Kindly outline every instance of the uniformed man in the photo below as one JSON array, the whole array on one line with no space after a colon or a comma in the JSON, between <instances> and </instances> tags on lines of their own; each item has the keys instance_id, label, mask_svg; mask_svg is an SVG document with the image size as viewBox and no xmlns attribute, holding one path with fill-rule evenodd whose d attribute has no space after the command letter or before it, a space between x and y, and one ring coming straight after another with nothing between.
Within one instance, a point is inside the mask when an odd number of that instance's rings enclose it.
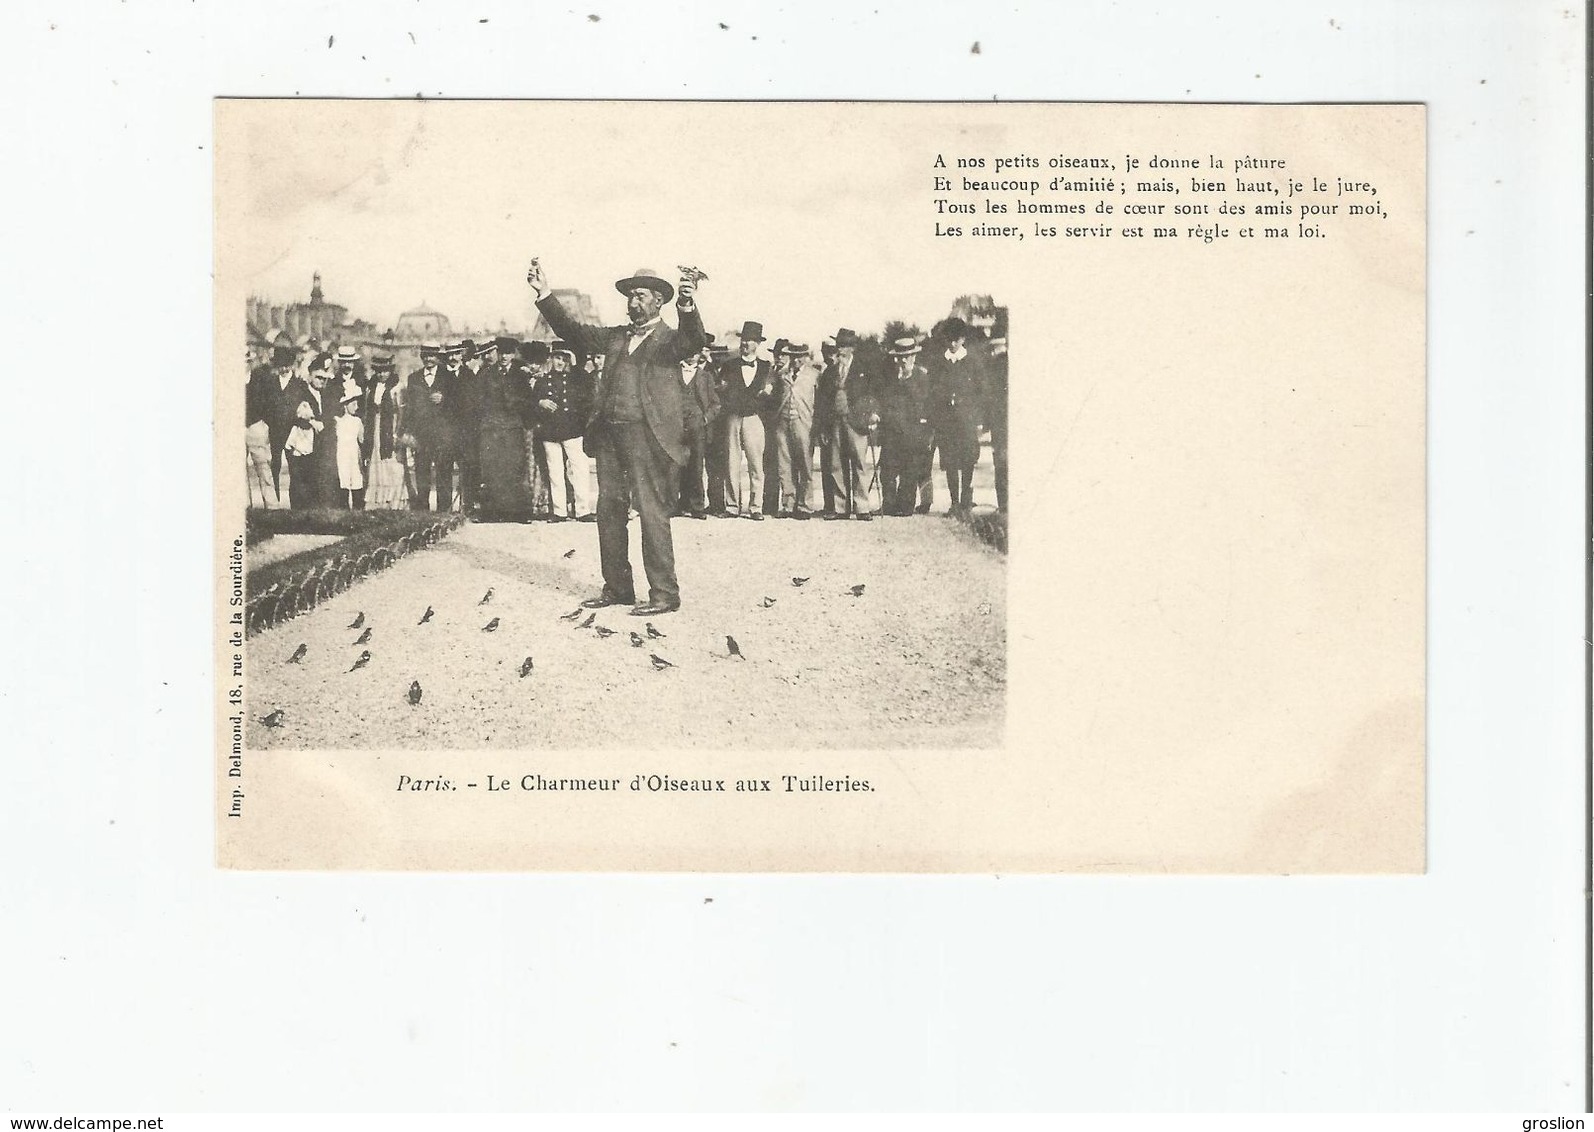
<instances>
[{"instance_id":1,"label":"uniformed man","mask_svg":"<svg viewBox=\"0 0 1594 1132\"><path fill-rule=\"evenodd\" d=\"M548 477L551 517L558 523L572 518L582 521L594 521L588 461L583 451L583 436L591 405L591 388L586 370L576 367L576 353L566 344L558 341L550 350L550 369L537 381L532 394L537 407L538 437Z\"/></svg>"}]
</instances>

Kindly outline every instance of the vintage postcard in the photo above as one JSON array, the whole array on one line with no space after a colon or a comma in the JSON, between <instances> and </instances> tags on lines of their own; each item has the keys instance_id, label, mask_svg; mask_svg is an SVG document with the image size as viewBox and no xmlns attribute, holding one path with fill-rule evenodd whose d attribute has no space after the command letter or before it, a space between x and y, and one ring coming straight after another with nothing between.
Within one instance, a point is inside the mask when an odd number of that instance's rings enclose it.
<instances>
[{"instance_id":1,"label":"vintage postcard","mask_svg":"<svg viewBox=\"0 0 1594 1132\"><path fill-rule=\"evenodd\" d=\"M216 827L218 863L242 869L966 872L1410 873L1424 870L1425 114L1422 106L222 100L215 104Z\"/></svg>"}]
</instances>

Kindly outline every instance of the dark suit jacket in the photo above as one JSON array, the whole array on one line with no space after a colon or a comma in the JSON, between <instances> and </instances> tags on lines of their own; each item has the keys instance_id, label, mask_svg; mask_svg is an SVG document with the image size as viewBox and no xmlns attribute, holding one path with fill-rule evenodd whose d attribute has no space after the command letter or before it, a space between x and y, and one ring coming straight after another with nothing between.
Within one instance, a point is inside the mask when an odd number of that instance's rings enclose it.
<instances>
[{"instance_id":1,"label":"dark suit jacket","mask_svg":"<svg viewBox=\"0 0 1594 1132\"><path fill-rule=\"evenodd\" d=\"M698 431L712 424L719 414L720 404L717 388L717 376L712 366L705 365L699 367L690 385L684 387L684 404L685 422L689 430Z\"/></svg>"},{"instance_id":2,"label":"dark suit jacket","mask_svg":"<svg viewBox=\"0 0 1594 1132\"><path fill-rule=\"evenodd\" d=\"M775 391L773 369L768 361L759 359L756 364L756 377L750 385L744 383L740 356L733 356L722 360L718 370L718 399L724 415L743 417L759 413L767 413L772 409Z\"/></svg>"},{"instance_id":3,"label":"dark suit jacket","mask_svg":"<svg viewBox=\"0 0 1594 1132\"><path fill-rule=\"evenodd\" d=\"M932 432L928 423L930 386L928 373L924 367L915 365L909 378L903 380L897 376L893 362L893 371L880 385L881 430L886 444L899 441L914 447L928 445Z\"/></svg>"},{"instance_id":4,"label":"dark suit jacket","mask_svg":"<svg viewBox=\"0 0 1594 1132\"><path fill-rule=\"evenodd\" d=\"M880 411L876 383L863 369L855 357L849 368L845 387L840 386L839 367L835 362L826 367L818 384L819 393L816 400L816 424L821 418L828 428L839 412L852 432L861 434L867 431L869 416Z\"/></svg>"},{"instance_id":5,"label":"dark suit jacket","mask_svg":"<svg viewBox=\"0 0 1594 1132\"><path fill-rule=\"evenodd\" d=\"M690 309L677 308L679 329L661 323L630 356L641 369L639 392L645 421L659 449L677 466L685 465L689 454L685 439L683 393L678 363L701 349L705 341L702 319L695 305ZM584 432L584 449L589 456L595 454L595 441L603 434L601 416L614 361L625 355L629 338L627 326L598 327L578 323L551 293L537 302L537 307L557 335L582 353L602 353L610 360L593 391L592 412Z\"/></svg>"},{"instance_id":6,"label":"dark suit jacket","mask_svg":"<svg viewBox=\"0 0 1594 1132\"><path fill-rule=\"evenodd\" d=\"M431 389L426 386L421 370L413 371L407 379L403 399L403 430L413 436L419 448L450 452L454 444L454 415L449 378L445 370L439 366ZM443 392L442 404L432 405L429 395L434 392Z\"/></svg>"}]
</instances>

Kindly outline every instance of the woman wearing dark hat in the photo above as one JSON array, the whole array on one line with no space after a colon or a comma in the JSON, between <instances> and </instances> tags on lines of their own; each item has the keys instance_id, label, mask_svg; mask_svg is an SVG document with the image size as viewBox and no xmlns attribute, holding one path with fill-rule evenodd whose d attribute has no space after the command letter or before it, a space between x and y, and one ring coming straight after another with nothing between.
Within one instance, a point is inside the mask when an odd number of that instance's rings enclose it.
<instances>
[{"instance_id":1,"label":"woman wearing dark hat","mask_svg":"<svg viewBox=\"0 0 1594 1132\"><path fill-rule=\"evenodd\" d=\"M982 425L987 382L983 356L969 347L970 328L961 318L951 317L939 324L925 362L929 375L931 407L929 417L952 502L946 515L963 518L972 512L972 474L979 455L978 433Z\"/></svg>"}]
</instances>

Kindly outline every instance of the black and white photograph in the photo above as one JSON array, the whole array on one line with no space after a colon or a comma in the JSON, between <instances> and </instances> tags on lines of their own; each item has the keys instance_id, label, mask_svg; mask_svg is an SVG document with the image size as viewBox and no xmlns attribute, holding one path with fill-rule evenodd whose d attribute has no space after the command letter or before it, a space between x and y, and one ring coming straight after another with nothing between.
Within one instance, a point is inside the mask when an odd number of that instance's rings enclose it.
<instances>
[{"instance_id":1,"label":"black and white photograph","mask_svg":"<svg viewBox=\"0 0 1594 1132\"><path fill-rule=\"evenodd\" d=\"M230 220L247 244L246 352L235 368L247 394L239 441L247 472L248 745L259 749L890 748L1000 746L1005 715L1008 309L988 279L938 268L913 247L879 247L880 212L901 206L875 187L896 168L846 169L838 195L822 158L857 139L723 134L726 112L638 105L604 120L653 134L643 147L557 146L467 128L460 108L399 103L257 104L237 137L246 215ZM553 111L527 107L528 128Z\"/></svg>"}]
</instances>

